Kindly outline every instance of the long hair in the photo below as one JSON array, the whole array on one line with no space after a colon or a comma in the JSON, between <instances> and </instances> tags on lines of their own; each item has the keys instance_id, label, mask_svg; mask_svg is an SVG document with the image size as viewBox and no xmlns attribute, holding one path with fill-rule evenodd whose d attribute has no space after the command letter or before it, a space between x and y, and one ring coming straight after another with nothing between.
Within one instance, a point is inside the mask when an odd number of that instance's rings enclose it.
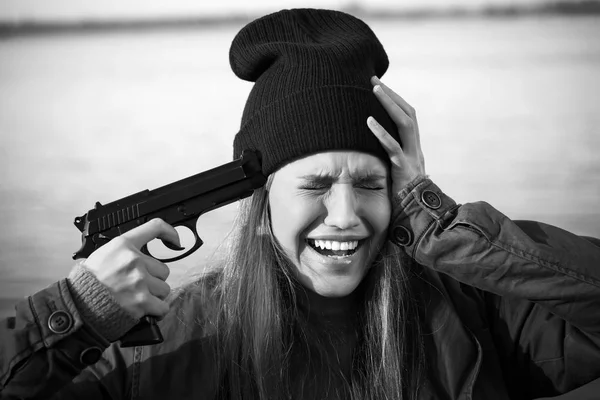
<instances>
[{"instance_id":1,"label":"long hair","mask_svg":"<svg viewBox=\"0 0 600 400\"><path fill-rule=\"evenodd\" d=\"M208 273L214 283L211 294L218 304L215 319L217 336L216 365L216 383L220 399L293 399L298 393L298 384L291 375L290 361L300 348L308 366L319 357L318 335L313 335L296 305L296 293L300 284L295 277L293 267L271 231L268 200L269 179L266 186L255 191L251 197L241 201L234 227L221 251L225 255L216 269ZM343 397L355 399L416 399L424 368L424 359L416 296L411 291L412 264L391 242L386 242L366 276L366 289L357 321L358 341L353 351L352 371L349 379L344 380Z\"/></svg>"}]
</instances>

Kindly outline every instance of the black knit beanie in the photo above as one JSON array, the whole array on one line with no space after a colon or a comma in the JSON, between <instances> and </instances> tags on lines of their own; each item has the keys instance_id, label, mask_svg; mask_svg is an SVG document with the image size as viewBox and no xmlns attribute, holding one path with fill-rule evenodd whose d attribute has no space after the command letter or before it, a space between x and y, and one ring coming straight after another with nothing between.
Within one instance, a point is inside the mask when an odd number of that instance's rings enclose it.
<instances>
[{"instance_id":1,"label":"black knit beanie","mask_svg":"<svg viewBox=\"0 0 600 400\"><path fill-rule=\"evenodd\" d=\"M318 152L336 150L357 150L375 155L389 165L389 157L366 123L367 117L372 116L398 141L396 127L373 93L370 78L374 75L381 77L387 69L389 63L385 50L371 29L362 21L348 14L336 11L312 9L293 9L280 11L260 18L246 25L234 38L230 51L230 64L235 74L242 79L255 83L250 93L242 116L241 127L234 140L234 159L238 158L244 149L258 150L262 157L263 174L268 175L294 159Z\"/></svg>"}]
</instances>

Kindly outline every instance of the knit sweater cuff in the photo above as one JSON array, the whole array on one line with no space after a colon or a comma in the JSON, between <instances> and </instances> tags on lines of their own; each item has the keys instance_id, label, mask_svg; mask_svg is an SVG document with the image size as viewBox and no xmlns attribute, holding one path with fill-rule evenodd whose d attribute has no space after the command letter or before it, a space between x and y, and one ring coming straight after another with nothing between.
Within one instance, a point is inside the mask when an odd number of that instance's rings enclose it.
<instances>
[{"instance_id":1,"label":"knit sweater cuff","mask_svg":"<svg viewBox=\"0 0 600 400\"><path fill-rule=\"evenodd\" d=\"M114 342L121 337L140 321L119 305L109 289L96 278L90 271L86 269L82 262L79 262L71 272L67 279L68 286L76 306L85 323L96 331L110 342Z\"/></svg>"}]
</instances>

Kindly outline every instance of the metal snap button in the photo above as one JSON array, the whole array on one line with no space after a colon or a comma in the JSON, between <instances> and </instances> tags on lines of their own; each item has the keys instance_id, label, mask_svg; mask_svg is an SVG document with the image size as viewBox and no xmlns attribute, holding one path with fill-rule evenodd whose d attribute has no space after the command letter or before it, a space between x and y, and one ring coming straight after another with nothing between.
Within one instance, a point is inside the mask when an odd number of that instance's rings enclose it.
<instances>
[{"instance_id":1,"label":"metal snap button","mask_svg":"<svg viewBox=\"0 0 600 400\"><path fill-rule=\"evenodd\" d=\"M67 332L73 325L73 320L70 314L63 310L54 311L50 316L48 320L48 326L51 331L58 334L63 334Z\"/></svg>"},{"instance_id":2,"label":"metal snap button","mask_svg":"<svg viewBox=\"0 0 600 400\"><path fill-rule=\"evenodd\" d=\"M80 358L81 363L85 364L86 365L92 365L99 361L101 357L103 352L100 348L96 347L92 347L87 349L86 349L81 353Z\"/></svg>"},{"instance_id":3,"label":"metal snap button","mask_svg":"<svg viewBox=\"0 0 600 400\"><path fill-rule=\"evenodd\" d=\"M437 209L441 207L442 202L438 194L430 190L426 190L422 192L421 198L422 200L429 208L433 209Z\"/></svg>"},{"instance_id":4,"label":"metal snap button","mask_svg":"<svg viewBox=\"0 0 600 400\"><path fill-rule=\"evenodd\" d=\"M397 245L402 246L408 246L412 243L412 239L413 235L412 234L406 227L399 225L394 228L393 233L393 240Z\"/></svg>"}]
</instances>

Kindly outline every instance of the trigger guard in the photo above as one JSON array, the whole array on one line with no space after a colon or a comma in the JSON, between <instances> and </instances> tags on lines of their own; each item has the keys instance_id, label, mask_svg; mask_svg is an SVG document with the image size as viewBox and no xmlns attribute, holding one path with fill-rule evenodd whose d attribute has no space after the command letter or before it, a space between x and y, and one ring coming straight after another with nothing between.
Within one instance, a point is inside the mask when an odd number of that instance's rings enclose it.
<instances>
[{"instance_id":1,"label":"trigger guard","mask_svg":"<svg viewBox=\"0 0 600 400\"><path fill-rule=\"evenodd\" d=\"M161 259L151 254L148 248L147 244L143 245L140 249L141 252L161 262L165 263L177 261L186 257L190 255L197 250L203 245L203 241L199 236L196 230L196 221L185 221L187 222L173 227L184 226L192 231L195 239L195 243L188 251L183 254L174 257ZM177 247L171 243L163 240L161 240L164 245L168 248L175 251L181 251L185 249L185 247Z\"/></svg>"}]
</instances>

